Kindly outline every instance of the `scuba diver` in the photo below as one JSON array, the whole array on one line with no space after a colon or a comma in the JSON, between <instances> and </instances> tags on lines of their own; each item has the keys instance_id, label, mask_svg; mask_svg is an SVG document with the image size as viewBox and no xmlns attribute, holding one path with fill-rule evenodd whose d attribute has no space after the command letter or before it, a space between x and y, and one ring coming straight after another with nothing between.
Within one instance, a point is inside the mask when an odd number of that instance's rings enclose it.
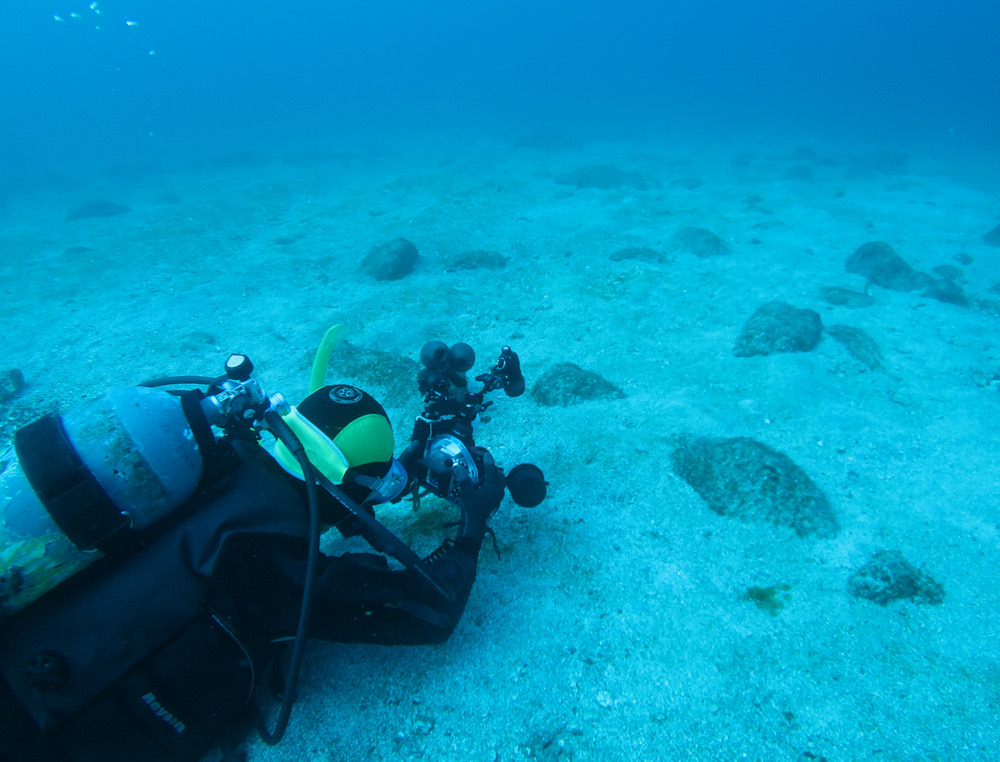
<instances>
[{"instance_id":1,"label":"scuba diver","mask_svg":"<svg viewBox=\"0 0 1000 762\"><path fill-rule=\"evenodd\" d=\"M468 344L427 343L418 382L425 404L406 450L396 460L392 430L384 409L372 396L351 385L322 383L336 325L318 352L308 395L297 407L262 390L245 355L231 355L220 378L187 377L160 379L106 393L78 410L43 417L15 433L15 454L0 466L0 762L173 762L199 759L216 747L227 761L244 758L237 747L253 726L268 745L282 740L295 699L299 671L307 639L392 645L442 643L456 627L470 594L487 525L507 489L517 504L532 507L545 498L546 484L538 466L523 463L506 474L471 436L494 389L517 397L525 389L518 358L508 346L474 393L465 378L475 356ZM423 559L375 517L378 505L433 493L459 508L455 534ZM323 555L318 536L328 527L367 540L372 552ZM266 721L260 699L268 692L279 702ZM169 394L159 386L207 386ZM263 431L276 439L271 451L260 444Z\"/></svg>"}]
</instances>

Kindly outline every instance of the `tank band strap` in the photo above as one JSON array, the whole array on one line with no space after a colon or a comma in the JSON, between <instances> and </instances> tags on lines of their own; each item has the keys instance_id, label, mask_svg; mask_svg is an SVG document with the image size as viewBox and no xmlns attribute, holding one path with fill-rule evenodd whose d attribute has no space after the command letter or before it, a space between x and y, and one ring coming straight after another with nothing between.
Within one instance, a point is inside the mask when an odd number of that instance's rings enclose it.
<instances>
[{"instance_id":1,"label":"tank band strap","mask_svg":"<svg viewBox=\"0 0 1000 762\"><path fill-rule=\"evenodd\" d=\"M206 472L210 471L215 464L214 460L217 454L216 449L216 441L211 427L201 406L201 401L209 395L199 389L186 391L179 396L184 415L190 427L202 459L203 465Z\"/></svg>"},{"instance_id":2,"label":"tank band strap","mask_svg":"<svg viewBox=\"0 0 1000 762\"><path fill-rule=\"evenodd\" d=\"M14 436L15 449L22 469L41 502L66 536L81 550L100 550L108 552L119 543L111 541L112 536L129 527L129 517L118 509L79 457L68 438L59 416L50 414L19 429Z\"/></svg>"}]
</instances>

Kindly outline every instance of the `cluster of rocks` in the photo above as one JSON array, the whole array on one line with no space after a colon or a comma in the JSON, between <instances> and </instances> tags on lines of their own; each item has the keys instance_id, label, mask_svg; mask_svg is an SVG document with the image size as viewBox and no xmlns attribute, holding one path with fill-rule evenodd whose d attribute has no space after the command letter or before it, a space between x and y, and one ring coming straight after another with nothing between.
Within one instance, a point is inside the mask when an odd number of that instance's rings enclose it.
<instances>
[{"instance_id":1,"label":"cluster of rocks","mask_svg":"<svg viewBox=\"0 0 1000 762\"><path fill-rule=\"evenodd\" d=\"M818 313L810 309L802 309L780 302L770 302L759 307L743 326L734 349L735 356L744 357L782 352L810 352L818 343L824 331L844 346L848 352L870 370L882 369L882 355L875 341L859 328L845 325L824 326ZM821 298L827 303L856 309L870 306L875 302L871 292L874 287L903 292L921 290L924 297L963 307L970 307L970 301L959 282L963 275L962 268L951 264L938 265L928 273L918 271L896 253L891 245L883 241L872 241L862 245L845 261L845 271L862 276L867 280L864 292L833 286L820 289ZM961 264L970 264L972 258L963 253L954 258ZM1000 241L1000 226L990 232ZM999 283L993 290L1000 294Z\"/></svg>"},{"instance_id":2,"label":"cluster of rocks","mask_svg":"<svg viewBox=\"0 0 1000 762\"><path fill-rule=\"evenodd\" d=\"M710 230L700 227L688 226L677 231L667 240L666 245L670 253L689 254L704 258L726 255L732 253L732 248L726 241ZM665 252L645 246L633 246L616 250L609 256L612 261L634 260L656 264L664 264L671 261L671 257Z\"/></svg>"},{"instance_id":3,"label":"cluster of rocks","mask_svg":"<svg viewBox=\"0 0 1000 762\"><path fill-rule=\"evenodd\" d=\"M862 275L871 283L886 289L904 292L924 288L929 285L932 279L924 273L917 271L897 254L891 245L882 241L874 241L863 244L845 261L846 272Z\"/></svg>"},{"instance_id":4,"label":"cluster of rocks","mask_svg":"<svg viewBox=\"0 0 1000 762\"><path fill-rule=\"evenodd\" d=\"M683 436L672 457L675 472L695 489L712 510L720 514L761 520L792 528L800 535L832 536L837 526L825 497L799 468L784 456L750 439L713 440ZM882 369L882 355L875 341L860 328L839 324L824 327L818 312L773 301L761 306L744 325L733 352L737 357L810 351L817 345L824 331L847 349L850 354L870 370ZM823 288L822 297L829 303L856 308L869 306L873 301L870 292L873 286L899 291L923 290L923 296L966 307L969 303L957 281L963 272L952 264L933 268L933 275L915 270L885 242L864 243L844 264L848 272L862 275L869 281L864 293L835 287ZM849 594L885 605L896 599L935 604L943 602L944 589L938 582L908 561L899 550L878 551L849 579Z\"/></svg>"},{"instance_id":5,"label":"cluster of rocks","mask_svg":"<svg viewBox=\"0 0 1000 762\"><path fill-rule=\"evenodd\" d=\"M854 308L863 308L875 303L870 291L874 286L897 291L923 290L923 296L961 306L968 306L969 301L957 280L963 275L961 269L953 265L941 265L933 269L933 275L916 270L898 255L888 243L876 241L863 244L846 260L845 268L848 273L863 275L868 281L864 292L838 287L821 288L821 296L827 303ZM769 302L758 308L743 326L734 349L734 354L740 358L782 352L808 352L815 348L823 335L824 327L820 316L815 310L798 308L782 302ZM882 355L875 341L860 328L840 324L825 327L825 332L845 347L849 353L870 370L882 369Z\"/></svg>"},{"instance_id":6,"label":"cluster of rocks","mask_svg":"<svg viewBox=\"0 0 1000 762\"><path fill-rule=\"evenodd\" d=\"M746 438L715 440L683 436L672 456L673 469L719 514L764 521L794 529L800 535L833 536L837 525L828 501L806 474L786 457L757 442ZM877 343L858 327L837 324L824 327L820 315L812 309L802 309L778 301L760 306L743 326L733 352L738 358L784 352L807 352L815 348L825 331L870 371L883 369L883 359ZM850 307L866 307L872 303L871 286L900 291L924 290L922 295L958 305L969 304L957 282L962 270L949 264L934 269L934 276L914 270L885 242L870 242L860 247L846 262L846 271L864 276L869 283L864 293L830 286L821 293L827 302ZM940 603L945 595L941 585L908 561L898 550L877 552L848 582L849 593L884 605L893 600L905 599L920 603Z\"/></svg>"},{"instance_id":7,"label":"cluster of rocks","mask_svg":"<svg viewBox=\"0 0 1000 762\"><path fill-rule=\"evenodd\" d=\"M782 302L770 302L761 306L744 324L733 351L735 356L742 357L788 352L808 352L815 348L825 332L846 348L849 354L870 370L882 370L882 354L876 342L863 329L843 324L835 324L824 327L820 314L811 309L800 309Z\"/></svg>"},{"instance_id":8,"label":"cluster of rocks","mask_svg":"<svg viewBox=\"0 0 1000 762\"><path fill-rule=\"evenodd\" d=\"M402 279L412 273L421 259L415 243L403 238L396 239L373 246L361 261L360 271L378 281L393 281ZM690 254L703 258L722 256L732 253L732 246L708 228L689 226L678 230L667 240L666 245L670 253ZM443 270L448 271L472 270L476 269L499 270L505 268L509 262L509 257L499 252L488 250L472 250L459 253L443 263ZM645 246L634 246L618 249L609 256L612 261L634 260L663 265L671 261L669 253ZM288 245L294 243L294 238L275 239L276 245Z\"/></svg>"},{"instance_id":9,"label":"cluster of rocks","mask_svg":"<svg viewBox=\"0 0 1000 762\"><path fill-rule=\"evenodd\" d=\"M785 455L751 438L717 439L682 435L671 455L673 471L697 492L711 510L721 515L789 528L802 537L831 538L839 532L838 522L829 500L803 469ZM820 315L812 309L800 309L777 301L762 305L744 325L734 351L735 356L744 357L782 352L803 352L813 350L825 332L869 370L881 370L883 361L878 345L866 332L854 326L836 324L824 327ZM885 604L892 600L907 599L919 603L941 603L944 594L941 585L909 563L899 551L882 551L874 556L852 576L847 588L852 595ZM547 370L532 387L532 396L540 405L566 406L599 399L622 399L624 391L597 374L570 363L558 363ZM660 262L664 255L653 249L635 247L618 251L616 258ZM903 284L921 276L907 273L904 267L894 274L891 267L868 269L884 282ZM748 598L775 615L783 605L773 605L748 594ZM847 294L835 294L846 302L863 301L868 295L851 291ZM886 263L885 250L880 247L873 251ZM700 240L695 236L685 235L684 240Z\"/></svg>"},{"instance_id":10,"label":"cluster of rocks","mask_svg":"<svg viewBox=\"0 0 1000 762\"><path fill-rule=\"evenodd\" d=\"M392 281L399 280L412 273L421 258L415 244L404 238L398 238L391 241L374 246L363 259L360 266L361 272L379 281ZM507 256L499 252L488 250L472 250L459 253L445 262L443 267L444 271L476 270L476 269L499 270L505 268L509 261Z\"/></svg>"},{"instance_id":11,"label":"cluster of rocks","mask_svg":"<svg viewBox=\"0 0 1000 762\"><path fill-rule=\"evenodd\" d=\"M891 245L883 241L872 241L864 244L846 260L845 267L847 272L862 275L872 284L886 289L903 292L923 289L923 296L959 306L969 306L969 299L957 281L962 275L962 270L952 265L944 265L934 268L933 275L918 271L897 254Z\"/></svg>"},{"instance_id":12,"label":"cluster of rocks","mask_svg":"<svg viewBox=\"0 0 1000 762\"><path fill-rule=\"evenodd\" d=\"M673 471L694 489L714 513L747 521L764 522L794 530L801 537L831 538L839 532L837 520L828 498L802 469L784 454L750 438L720 439L682 435L671 455ZM885 605L894 600L908 600L918 603L940 604L944 598L944 589L937 581L913 565L897 550L879 551L850 577L847 587L851 595ZM788 586L778 585L766 588L749 588L745 598L774 615L784 606L777 592L789 590Z\"/></svg>"},{"instance_id":13,"label":"cluster of rocks","mask_svg":"<svg viewBox=\"0 0 1000 762\"><path fill-rule=\"evenodd\" d=\"M839 525L830 501L805 471L786 455L752 438L710 438L683 434L669 457L675 473L696 491L710 509L719 515L788 528L803 538L832 538L839 532ZM899 551L880 551L851 577L847 587L851 594L884 605L893 600L906 599L918 603L940 603L945 595L942 586L907 561ZM563 407L601 399L610 400L625 398L624 392L602 376L571 363L558 363L549 368L532 387L531 395L539 405ZM877 349L861 331L847 326L831 326L831 334L849 346L855 346L853 353L874 369L880 361ZM775 615L784 604L765 595L773 588L749 589L747 599ZM778 585L773 590L787 592L788 586Z\"/></svg>"},{"instance_id":14,"label":"cluster of rocks","mask_svg":"<svg viewBox=\"0 0 1000 762\"><path fill-rule=\"evenodd\" d=\"M717 439L682 434L670 457L672 468L716 514L788 528L801 537L832 538L839 532L838 522L828 498L800 467L784 454L748 437ZM775 301L762 304L744 324L732 352L738 357L812 351L826 333L869 371L882 370L884 361L878 345L863 329L843 324L824 325L818 312ZM969 304L959 284L961 269L952 265L940 265L929 274L915 270L886 242L875 241L864 244L846 260L845 271L865 277L865 291L836 287L825 287L821 293L826 302L856 309L873 304L872 287L901 291L921 290L924 296L955 304ZM920 603L940 603L945 595L942 586L895 550L877 552L851 576L847 588L851 595L885 605L893 600L905 599ZM624 399L626 392L601 375L566 361L550 366L531 387L531 396L540 406L565 407L597 400ZM728 243L707 228L684 227L668 239L663 250L642 246L622 248L610 255L613 261L631 260L655 264L668 263L673 253L704 257L723 256L733 251ZM410 274L420 258L414 243L401 238L373 248L362 262L361 270L377 280L396 280ZM604 166L586 168L556 180L581 187L641 186L640 178ZM345 345L345 362L356 365L357 375L368 375L374 367L391 370L382 382L411 377L415 368L397 368L389 359ZM501 269L509 260L496 251L470 251L453 258L445 269ZM770 588L760 588L747 598L775 614L783 606L771 604Z\"/></svg>"}]
</instances>

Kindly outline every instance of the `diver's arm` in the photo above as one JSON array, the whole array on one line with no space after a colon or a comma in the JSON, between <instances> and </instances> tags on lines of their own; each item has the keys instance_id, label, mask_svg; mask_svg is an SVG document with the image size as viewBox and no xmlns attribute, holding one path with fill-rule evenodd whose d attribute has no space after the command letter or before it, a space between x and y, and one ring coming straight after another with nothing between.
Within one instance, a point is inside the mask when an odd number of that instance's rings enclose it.
<instances>
[{"instance_id":1,"label":"diver's arm","mask_svg":"<svg viewBox=\"0 0 1000 762\"><path fill-rule=\"evenodd\" d=\"M434 577L454 595L449 601L415 571L389 567L386 557L370 553L321 556L313 586L309 636L336 642L391 644L438 644L448 639L461 617L474 582L480 543L470 538L459 538L429 565ZM271 641L295 633L306 570L307 542L294 536L245 534L231 538L214 575L226 597L235 602L246 624Z\"/></svg>"},{"instance_id":2,"label":"diver's arm","mask_svg":"<svg viewBox=\"0 0 1000 762\"><path fill-rule=\"evenodd\" d=\"M310 636L332 641L389 644L428 644L445 642L462 616L474 582L480 544L468 538L458 538L451 547L442 546L443 553L429 565L438 583L453 593L453 600L446 599L416 572L408 569L390 569L382 555L358 554L326 559L314 584L313 605Z\"/></svg>"},{"instance_id":3,"label":"diver's arm","mask_svg":"<svg viewBox=\"0 0 1000 762\"><path fill-rule=\"evenodd\" d=\"M484 458L482 483L471 484L466 471L456 473L461 495L461 517L456 541L444 544L432 557L429 568L437 582L454 595L452 600L446 599L414 570L390 570L384 557L365 554L327 560L315 583L311 636L336 641L393 644L440 643L448 638L461 617L475 579L478 558L488 519L500 504L504 491L504 475L487 451Z\"/></svg>"},{"instance_id":4,"label":"diver's arm","mask_svg":"<svg viewBox=\"0 0 1000 762\"><path fill-rule=\"evenodd\" d=\"M448 638L462 615L475 578L478 558L488 519L498 507L504 494L504 472L497 467L488 452L483 453L483 482L473 485L465 472L457 472L461 498L461 514L457 539L434 553L430 571L439 583L454 594L453 600L447 600L414 570L389 570L384 557L365 554L327 560L315 583L311 636L339 641L396 644L440 643Z\"/></svg>"},{"instance_id":5,"label":"diver's arm","mask_svg":"<svg viewBox=\"0 0 1000 762\"><path fill-rule=\"evenodd\" d=\"M390 644L426 644L443 642L449 637L461 617L475 579L478 557L488 518L499 504L503 494L503 472L489 462L482 485L460 482L462 493L462 516L457 539L434 554L429 566L436 580L453 594L451 601L444 597L414 570L390 568L384 556L374 554L348 554L337 557L322 556L314 583L310 636L333 641ZM225 555L227 560L218 571L220 584L240 601L250 620L265 630L269 638L280 637L294 632L306 568L307 544L300 538L284 535L244 535L232 539Z\"/></svg>"}]
</instances>

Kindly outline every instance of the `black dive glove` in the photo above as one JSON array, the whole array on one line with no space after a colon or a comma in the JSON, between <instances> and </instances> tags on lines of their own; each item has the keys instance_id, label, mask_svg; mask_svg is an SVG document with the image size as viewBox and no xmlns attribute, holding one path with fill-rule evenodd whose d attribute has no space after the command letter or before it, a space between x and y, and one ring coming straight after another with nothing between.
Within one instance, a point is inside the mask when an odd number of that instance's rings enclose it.
<instances>
[{"instance_id":1,"label":"black dive glove","mask_svg":"<svg viewBox=\"0 0 1000 762\"><path fill-rule=\"evenodd\" d=\"M466 471L459 468L455 469L454 476L458 481L461 499L461 517L458 530L458 537L471 539L480 543L485 535L488 520L498 508L503 497L505 485L504 471L496 466L494 460L488 451L482 450L483 459L482 480L478 485L471 482Z\"/></svg>"},{"instance_id":2,"label":"black dive glove","mask_svg":"<svg viewBox=\"0 0 1000 762\"><path fill-rule=\"evenodd\" d=\"M397 459L407 472L412 482L413 478L414 468L417 462L423 455L425 444L423 441L415 439L411 441L405 450Z\"/></svg>"}]
</instances>

